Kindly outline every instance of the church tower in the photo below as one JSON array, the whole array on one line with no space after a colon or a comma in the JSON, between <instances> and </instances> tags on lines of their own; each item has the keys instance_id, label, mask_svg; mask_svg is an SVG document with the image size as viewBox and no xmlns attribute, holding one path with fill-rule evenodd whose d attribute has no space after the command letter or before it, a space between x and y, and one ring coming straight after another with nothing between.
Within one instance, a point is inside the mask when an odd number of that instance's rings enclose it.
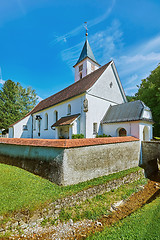
<instances>
[{"instance_id":1,"label":"church tower","mask_svg":"<svg viewBox=\"0 0 160 240\"><path fill-rule=\"evenodd\" d=\"M75 69L75 82L76 82L87 75L99 68L100 66L96 60L94 56L91 48L87 38L88 34L86 30L86 40L82 50L79 58L75 65L73 66Z\"/></svg>"}]
</instances>

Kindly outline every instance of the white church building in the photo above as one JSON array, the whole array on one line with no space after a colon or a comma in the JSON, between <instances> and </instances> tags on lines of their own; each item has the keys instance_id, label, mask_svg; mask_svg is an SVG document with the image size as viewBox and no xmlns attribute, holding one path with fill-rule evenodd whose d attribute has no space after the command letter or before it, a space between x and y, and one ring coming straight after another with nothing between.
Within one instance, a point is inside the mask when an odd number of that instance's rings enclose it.
<instances>
[{"instance_id":1,"label":"white church building","mask_svg":"<svg viewBox=\"0 0 160 240\"><path fill-rule=\"evenodd\" d=\"M97 135L107 134L113 137L120 136L133 136L138 138L141 140L148 140L152 139L152 127L153 123L152 116L150 109L141 101L127 102L127 100L113 60L102 66L99 65L94 56L87 38L79 58L77 62L74 66L75 72L75 82L71 85L57 93L39 102L35 108L22 119L13 124L9 128L9 138L26 138L51 139L72 138L72 134L83 134L85 138L93 138Z\"/></svg>"}]
</instances>

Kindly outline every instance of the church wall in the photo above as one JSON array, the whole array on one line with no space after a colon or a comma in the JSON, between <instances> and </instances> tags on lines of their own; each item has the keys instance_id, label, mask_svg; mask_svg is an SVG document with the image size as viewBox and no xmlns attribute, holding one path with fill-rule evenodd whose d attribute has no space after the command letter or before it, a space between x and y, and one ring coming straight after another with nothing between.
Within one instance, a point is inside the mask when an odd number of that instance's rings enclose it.
<instances>
[{"instance_id":1,"label":"church wall","mask_svg":"<svg viewBox=\"0 0 160 240\"><path fill-rule=\"evenodd\" d=\"M21 122L16 123L13 127L14 128L10 128L9 131L9 137L20 138L31 138L32 136L32 116L30 115L28 116L20 121ZM23 126L26 126L26 130L24 130L25 127ZM13 135L12 133L13 130Z\"/></svg>"},{"instance_id":2,"label":"church wall","mask_svg":"<svg viewBox=\"0 0 160 240\"><path fill-rule=\"evenodd\" d=\"M117 137L118 135L118 130L122 128L124 128L127 132L127 136L132 136L138 138L142 141L143 141L143 130L145 126L147 126L149 131L149 140L153 138L152 133L152 124L147 123L139 121L131 121L133 122L128 122L112 123L104 124L102 125L103 133L107 135L111 135L113 137Z\"/></svg>"},{"instance_id":3,"label":"church wall","mask_svg":"<svg viewBox=\"0 0 160 240\"><path fill-rule=\"evenodd\" d=\"M103 99L99 98L96 97L88 94L86 94L86 98L88 99L88 112L86 114L86 138L92 138L96 136L96 134L93 134L93 123L97 123L97 133L100 134L102 133L101 128L101 127L100 123L106 112L110 105L110 102L107 101Z\"/></svg>"},{"instance_id":4,"label":"church wall","mask_svg":"<svg viewBox=\"0 0 160 240\"><path fill-rule=\"evenodd\" d=\"M149 139L147 140L151 140L153 138L153 134L152 129L153 131L152 124L146 122L142 122L141 124L140 122L139 129L140 135L139 139L143 141L144 140L143 137L143 132L145 125L148 129Z\"/></svg>"},{"instance_id":5,"label":"church wall","mask_svg":"<svg viewBox=\"0 0 160 240\"><path fill-rule=\"evenodd\" d=\"M80 123L80 132L83 133L84 133L85 127L84 119L84 115L82 107L83 106L84 94L82 95L74 98L64 102L60 104L58 104L48 109L35 113L33 116L34 118L36 115L40 115L42 117L40 131L40 136L38 136L38 131L39 133L38 126L38 121L36 121L36 130L33 130L33 138L53 139L57 138L56 137L56 127L55 130L52 130L51 127L55 122L55 111L59 112L58 113L58 120L59 118L67 116L68 112L68 104L72 105L71 106L71 115L77 114L79 113L81 114ZM48 130L45 130L44 127L44 120L46 112L48 115ZM75 125L73 131L76 135L76 123L74 123Z\"/></svg>"},{"instance_id":6,"label":"church wall","mask_svg":"<svg viewBox=\"0 0 160 240\"><path fill-rule=\"evenodd\" d=\"M122 93L118 85L117 81L118 81L116 77L110 64L106 70L100 77L98 81L88 90L88 93L93 95L98 96L107 100L111 101L111 104L120 104L126 102L125 96L124 98L122 94Z\"/></svg>"}]
</instances>

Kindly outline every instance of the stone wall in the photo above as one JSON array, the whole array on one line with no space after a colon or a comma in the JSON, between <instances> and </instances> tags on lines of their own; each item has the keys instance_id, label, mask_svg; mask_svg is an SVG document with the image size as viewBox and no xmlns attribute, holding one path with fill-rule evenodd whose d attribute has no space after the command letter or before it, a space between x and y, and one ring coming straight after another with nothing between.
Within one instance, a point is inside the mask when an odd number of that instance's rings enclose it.
<instances>
[{"instance_id":1,"label":"stone wall","mask_svg":"<svg viewBox=\"0 0 160 240\"><path fill-rule=\"evenodd\" d=\"M156 161L160 159L160 142L156 141L146 141L142 142L142 159L141 164L140 166L144 168L145 172L145 174L147 177L158 171L158 161Z\"/></svg>"},{"instance_id":2,"label":"stone wall","mask_svg":"<svg viewBox=\"0 0 160 240\"><path fill-rule=\"evenodd\" d=\"M121 138L95 139L58 140L54 140L12 139L5 139L0 142L0 162L16 166L48 179L53 182L60 185L71 185L98 177L110 174L131 168L139 165L140 149L140 144L137 138L129 137L123 137Z\"/></svg>"},{"instance_id":3,"label":"stone wall","mask_svg":"<svg viewBox=\"0 0 160 240\"><path fill-rule=\"evenodd\" d=\"M63 148L50 148L46 147L26 146L16 145L4 144L0 144L0 163L2 163L19 167L37 175L41 176L57 184L61 185L63 181Z\"/></svg>"},{"instance_id":4,"label":"stone wall","mask_svg":"<svg viewBox=\"0 0 160 240\"><path fill-rule=\"evenodd\" d=\"M63 162L64 170L64 185L73 184L91 179L105 175L111 174L117 172L134 167L139 166L140 150L140 144L138 140L134 142L130 142L102 145L90 146L78 148L73 148L65 149L64 154Z\"/></svg>"}]
</instances>

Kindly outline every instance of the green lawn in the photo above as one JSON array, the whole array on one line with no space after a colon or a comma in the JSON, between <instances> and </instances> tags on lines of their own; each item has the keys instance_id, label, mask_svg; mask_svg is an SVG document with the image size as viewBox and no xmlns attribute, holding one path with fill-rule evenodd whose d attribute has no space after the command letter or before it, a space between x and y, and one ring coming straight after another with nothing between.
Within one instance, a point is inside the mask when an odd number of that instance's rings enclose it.
<instances>
[{"instance_id":1,"label":"green lawn","mask_svg":"<svg viewBox=\"0 0 160 240\"><path fill-rule=\"evenodd\" d=\"M102 184L107 181L119 178L128 174L128 173L135 172L141 168L135 168L124 171L114 174L102 177L89 181L75 185L63 187L55 184L49 181L19 168L2 164L0 164L0 215L7 213L10 213L16 210L26 209L33 210L41 206L42 204L53 201L59 198L76 193L84 189L86 189L92 186Z\"/></svg>"},{"instance_id":2,"label":"green lawn","mask_svg":"<svg viewBox=\"0 0 160 240\"><path fill-rule=\"evenodd\" d=\"M105 230L101 233L97 233L93 236L87 238L87 240L159 240L160 238L160 197L155 200L137 211L123 220L113 226L109 228L105 228Z\"/></svg>"}]
</instances>

